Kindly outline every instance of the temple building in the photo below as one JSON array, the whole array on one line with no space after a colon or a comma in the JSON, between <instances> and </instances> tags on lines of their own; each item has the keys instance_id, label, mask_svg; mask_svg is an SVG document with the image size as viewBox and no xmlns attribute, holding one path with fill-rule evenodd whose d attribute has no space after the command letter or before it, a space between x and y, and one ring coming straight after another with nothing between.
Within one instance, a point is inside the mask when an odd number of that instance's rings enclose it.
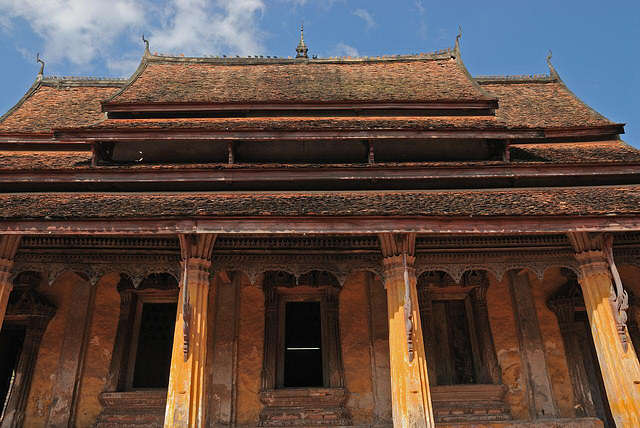
<instances>
[{"instance_id":1,"label":"temple building","mask_svg":"<svg viewBox=\"0 0 640 428\"><path fill-rule=\"evenodd\" d=\"M458 37L453 48L426 54L355 58L311 58L302 36L294 58L259 56L187 57L150 53L148 41L138 69L128 80L45 76L43 61L32 88L0 120L0 427L388 427L640 427L640 152L619 139L625 127L598 114L568 89L548 59L549 75L471 77L461 58Z\"/></svg>"}]
</instances>

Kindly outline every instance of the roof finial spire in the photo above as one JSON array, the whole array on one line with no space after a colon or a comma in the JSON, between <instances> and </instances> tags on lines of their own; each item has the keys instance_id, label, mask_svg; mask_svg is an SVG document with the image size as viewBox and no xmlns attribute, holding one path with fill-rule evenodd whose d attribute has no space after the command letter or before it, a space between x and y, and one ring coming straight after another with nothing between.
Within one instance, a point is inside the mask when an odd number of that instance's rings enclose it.
<instances>
[{"instance_id":1,"label":"roof finial spire","mask_svg":"<svg viewBox=\"0 0 640 428\"><path fill-rule=\"evenodd\" d=\"M308 49L304 41L304 31L303 22L302 20L301 27L300 41L296 49L297 54L295 58L308 58L307 51L308 53Z\"/></svg>"},{"instance_id":2,"label":"roof finial spire","mask_svg":"<svg viewBox=\"0 0 640 428\"><path fill-rule=\"evenodd\" d=\"M462 35L462 29L460 25L458 26L459 30L459 31L456 37L455 42L455 46L459 51L459 41Z\"/></svg>"},{"instance_id":3,"label":"roof finial spire","mask_svg":"<svg viewBox=\"0 0 640 428\"><path fill-rule=\"evenodd\" d=\"M149 46L149 42L145 37L143 33L142 36L142 40L145 44L145 55L150 54Z\"/></svg>"},{"instance_id":4,"label":"roof finial spire","mask_svg":"<svg viewBox=\"0 0 640 428\"><path fill-rule=\"evenodd\" d=\"M38 52L37 55L36 62L41 64L40 67L40 69L37 76L37 80L41 80L44 76L44 69L45 65L44 61L40 59L39 54Z\"/></svg>"}]
</instances>

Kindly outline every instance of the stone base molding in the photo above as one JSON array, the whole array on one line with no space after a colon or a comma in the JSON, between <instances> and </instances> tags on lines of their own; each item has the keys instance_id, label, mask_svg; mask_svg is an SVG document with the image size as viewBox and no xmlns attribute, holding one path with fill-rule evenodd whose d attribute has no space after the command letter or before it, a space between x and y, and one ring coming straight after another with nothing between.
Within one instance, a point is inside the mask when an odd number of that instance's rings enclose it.
<instances>
[{"instance_id":1,"label":"stone base molding","mask_svg":"<svg viewBox=\"0 0 640 428\"><path fill-rule=\"evenodd\" d=\"M465 422L482 422L511 420L505 401L506 388L502 385L484 384L471 384L469 385L444 385L431 387L431 397L436 425L440 423Z\"/></svg>"},{"instance_id":2,"label":"stone base molding","mask_svg":"<svg viewBox=\"0 0 640 428\"><path fill-rule=\"evenodd\" d=\"M265 427L295 426L299 427L320 426L346 426L350 425L349 417L344 407L344 403L347 397L347 391L343 388L287 388L283 389L267 390L260 392L260 400L264 407L260 415L260 426Z\"/></svg>"},{"instance_id":3,"label":"stone base molding","mask_svg":"<svg viewBox=\"0 0 640 428\"><path fill-rule=\"evenodd\" d=\"M100 403L104 407L93 427L96 428L140 428L144 427L153 428L163 428L167 394L166 390L159 390L157 391L106 392L100 395Z\"/></svg>"}]
</instances>

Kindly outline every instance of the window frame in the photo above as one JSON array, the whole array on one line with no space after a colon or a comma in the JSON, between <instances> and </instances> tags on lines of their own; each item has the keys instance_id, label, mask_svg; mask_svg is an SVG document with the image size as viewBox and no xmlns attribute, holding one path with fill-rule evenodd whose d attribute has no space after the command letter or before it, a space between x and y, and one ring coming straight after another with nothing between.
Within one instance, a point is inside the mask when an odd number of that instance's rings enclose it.
<instances>
[{"instance_id":1,"label":"window frame","mask_svg":"<svg viewBox=\"0 0 640 428\"><path fill-rule=\"evenodd\" d=\"M327 317L325 293L325 287L311 288L312 287L301 286L305 290L295 290L290 288L278 289L278 331L277 352L276 375L276 389L294 389L299 387L284 387L285 363L285 340L286 304L290 302L320 302L321 332L321 347L323 379L323 385L316 386L319 388L328 387L330 382L328 362L329 357L328 352Z\"/></svg>"},{"instance_id":2,"label":"window frame","mask_svg":"<svg viewBox=\"0 0 640 428\"><path fill-rule=\"evenodd\" d=\"M130 339L127 360L127 370L124 388L125 391L144 391L163 390L167 388L134 388L133 383L137 358L137 354L142 316L143 305L147 303L178 303L178 294L177 290L168 290L147 289L143 290L134 290L135 301L131 309L133 313L133 327L130 333ZM175 328L175 319L174 321L174 330Z\"/></svg>"}]
</instances>

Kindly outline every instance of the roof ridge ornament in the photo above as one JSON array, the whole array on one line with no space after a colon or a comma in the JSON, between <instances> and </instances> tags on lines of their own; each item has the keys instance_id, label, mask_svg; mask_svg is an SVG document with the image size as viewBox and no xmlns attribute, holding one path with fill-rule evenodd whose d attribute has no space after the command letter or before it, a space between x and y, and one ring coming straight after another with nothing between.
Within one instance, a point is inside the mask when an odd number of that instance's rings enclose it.
<instances>
[{"instance_id":1,"label":"roof ridge ornament","mask_svg":"<svg viewBox=\"0 0 640 428\"><path fill-rule=\"evenodd\" d=\"M295 58L308 58L308 49L304 41L304 31L303 22L302 20L301 26L300 41L296 49L297 54Z\"/></svg>"},{"instance_id":2,"label":"roof ridge ornament","mask_svg":"<svg viewBox=\"0 0 640 428\"><path fill-rule=\"evenodd\" d=\"M549 49L549 53L546 59L549 70L549 76L554 79L558 79L559 81L559 76L557 72L551 62L552 57L552 53L551 49Z\"/></svg>"},{"instance_id":3,"label":"roof ridge ornament","mask_svg":"<svg viewBox=\"0 0 640 428\"><path fill-rule=\"evenodd\" d=\"M145 44L145 50L144 55L150 55L150 51L149 42L145 37L143 33L142 35L142 40Z\"/></svg>"},{"instance_id":4,"label":"roof ridge ornament","mask_svg":"<svg viewBox=\"0 0 640 428\"><path fill-rule=\"evenodd\" d=\"M41 64L40 67L40 69L37 76L37 80L42 80L44 76L44 71L45 63L39 56L39 51L37 54L36 62Z\"/></svg>"},{"instance_id":5,"label":"roof ridge ornament","mask_svg":"<svg viewBox=\"0 0 640 428\"><path fill-rule=\"evenodd\" d=\"M459 45L459 41L462 35L462 29L460 25L458 25L459 32L458 33L455 39L455 48L458 52L460 48Z\"/></svg>"}]
</instances>

